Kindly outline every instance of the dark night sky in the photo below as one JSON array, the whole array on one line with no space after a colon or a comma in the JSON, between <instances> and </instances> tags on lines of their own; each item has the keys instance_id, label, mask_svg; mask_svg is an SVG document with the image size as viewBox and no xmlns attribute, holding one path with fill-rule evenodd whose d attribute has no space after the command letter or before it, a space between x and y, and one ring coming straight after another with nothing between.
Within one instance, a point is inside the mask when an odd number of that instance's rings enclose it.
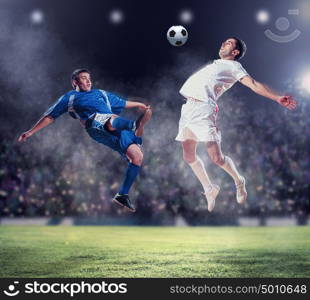
<instances>
[{"instance_id":1,"label":"dark night sky","mask_svg":"<svg viewBox=\"0 0 310 300\"><path fill-rule=\"evenodd\" d=\"M157 70L175 63L176 56L183 52L204 56L207 60L213 58L216 54L221 41L227 37L233 35L239 36L245 40L249 50L243 62L251 73L268 80L276 75L273 71L278 70L277 75L284 74L294 66L298 67L304 64L309 58L307 51L310 44L310 16L302 10L303 4L310 1L262 0L250 1L240 0L230 1L226 0L208 1L204 0L188 1L106 1L37 1L29 0L25 1L9 0L2 2L1 6L5 8L12 22L12 26L34 27L33 30L44 30L53 34L54 39L49 40L45 47L49 47L49 43L61 42L66 51L74 57L79 56L80 64L85 64L92 68L104 69L113 76L121 77L125 79L148 76ZM302 36L292 42L284 44L279 44L269 40L262 34L265 29L270 28L279 33L274 25L276 18L287 15L287 9L300 7L300 16L289 16L292 30L296 27L302 31ZM186 46L178 49L170 46L166 40L166 31L171 25L181 23L179 19L179 12L183 9L190 9L195 17L191 24L184 24L189 31L190 37ZM30 12L35 9L41 9L45 15L44 24L32 26L28 19ZM109 23L109 12L116 8L122 10L124 14L124 22L117 25ZM264 25L258 24L255 19L255 13L260 9L267 9L271 14L269 22ZM55 54L56 58L55 65L59 54ZM291 33L289 28L286 33Z\"/></svg>"},{"instance_id":2,"label":"dark night sky","mask_svg":"<svg viewBox=\"0 0 310 300\"><path fill-rule=\"evenodd\" d=\"M287 8L295 8L296 4L306 1L285 1L281 0L269 1L246 1L242 0L232 1L225 0L215 1L197 0L195 1L109 1L82 1L78 4L63 7L63 3L56 5L52 1L46 2L47 26L72 52L83 53L83 61L89 65L107 70L113 76L119 76L126 78L149 76L157 70L175 63L176 56L183 52L189 52L193 55L205 56L208 60L217 55L218 48L222 40L232 35L241 36L247 43L249 51L243 62L250 72L263 79L270 81L276 75L269 70L280 70L276 74L285 74L296 64L296 57L298 57L297 67L303 64L305 59L309 59L306 45L310 46L310 20L305 21L302 17L290 17L291 25L299 28L304 34L295 41L284 45L275 43L264 36L263 31L269 27L278 33L274 25L276 18L287 15ZM166 40L165 33L171 25L181 23L179 19L179 12L183 9L190 9L194 15L194 21L190 24L184 24L190 32L190 39L184 48L177 49L169 45ZM124 13L124 22L116 26L110 23L108 17L109 12L115 8L120 8ZM270 22L265 25L258 24L255 19L255 13L262 8L268 9L271 14ZM79 1L65 1L71 3L76 3Z\"/></svg>"},{"instance_id":3,"label":"dark night sky","mask_svg":"<svg viewBox=\"0 0 310 300\"><path fill-rule=\"evenodd\" d=\"M1 50L0 67L3 77L0 84L6 99L2 106L7 106L10 97L18 98L37 99L40 111L70 88L68 79L73 69L80 67L88 67L104 89L115 89L124 93L135 93L141 97L148 88L148 84L170 74L172 69L176 81L175 96L180 86L189 75L201 65L217 57L218 48L223 40L231 36L238 36L246 41L248 48L247 54L241 62L253 77L285 92L290 86L294 86L303 72L310 69L309 51L310 39L310 0L253 0L249 1L241 0L230 1L226 0L164 1L82 1L2 0L0 6L0 44ZM187 44L179 48L171 46L166 39L166 32L171 25L182 24L179 17L180 12L187 9L193 13L193 21L187 24L183 23L189 32ZM288 34L297 28L301 31L300 37L290 43L277 43L268 39L263 33L268 28L281 35ZM280 17L288 17L291 27L282 33L275 28L275 20ZM122 10L125 19L119 24L112 24L109 19L109 13L115 9ZM30 13L37 9L41 10L45 16L42 24L31 24ZM263 8L270 13L270 20L265 24L259 24L256 19L256 13ZM258 104L263 103L261 97L254 95L243 86L236 85L239 92L246 97L251 97ZM299 8L299 16L288 16L288 9ZM25 109L22 103L18 109Z\"/></svg>"}]
</instances>

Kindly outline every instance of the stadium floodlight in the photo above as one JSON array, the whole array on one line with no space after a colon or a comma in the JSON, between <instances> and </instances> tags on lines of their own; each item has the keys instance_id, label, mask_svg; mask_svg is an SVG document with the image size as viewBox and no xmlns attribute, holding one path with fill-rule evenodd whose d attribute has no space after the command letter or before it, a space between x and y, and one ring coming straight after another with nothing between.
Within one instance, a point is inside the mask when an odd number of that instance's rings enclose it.
<instances>
[{"instance_id":1,"label":"stadium floodlight","mask_svg":"<svg viewBox=\"0 0 310 300\"><path fill-rule=\"evenodd\" d=\"M181 11L179 17L179 18L182 23L187 23L187 24L192 22L193 20L193 13L189 10L186 9L186 10Z\"/></svg>"},{"instance_id":2,"label":"stadium floodlight","mask_svg":"<svg viewBox=\"0 0 310 300\"><path fill-rule=\"evenodd\" d=\"M42 11L37 9L33 11L32 11L30 15L30 19L33 24L38 24L42 23L44 19L44 15Z\"/></svg>"},{"instance_id":3,"label":"stadium floodlight","mask_svg":"<svg viewBox=\"0 0 310 300\"><path fill-rule=\"evenodd\" d=\"M257 12L256 17L257 21L261 24L264 24L268 22L270 17L269 12L265 10L261 10Z\"/></svg>"},{"instance_id":4,"label":"stadium floodlight","mask_svg":"<svg viewBox=\"0 0 310 300\"><path fill-rule=\"evenodd\" d=\"M110 22L114 24L118 24L122 22L124 19L124 17L123 12L117 9L111 11L109 16Z\"/></svg>"}]
</instances>

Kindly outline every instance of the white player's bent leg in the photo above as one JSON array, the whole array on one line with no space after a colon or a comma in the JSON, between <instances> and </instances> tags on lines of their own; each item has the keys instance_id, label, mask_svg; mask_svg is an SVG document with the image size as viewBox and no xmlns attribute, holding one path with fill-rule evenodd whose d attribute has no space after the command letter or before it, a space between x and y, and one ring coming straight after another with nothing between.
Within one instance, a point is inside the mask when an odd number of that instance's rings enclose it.
<instances>
[{"instance_id":1,"label":"white player's bent leg","mask_svg":"<svg viewBox=\"0 0 310 300\"><path fill-rule=\"evenodd\" d=\"M236 185L237 185L242 182L241 181L242 176L239 173L235 165L235 164L231 158L227 156L224 156L224 160L225 160L224 164L220 166L222 168L232 177Z\"/></svg>"},{"instance_id":2,"label":"white player's bent leg","mask_svg":"<svg viewBox=\"0 0 310 300\"><path fill-rule=\"evenodd\" d=\"M241 181L237 186L236 184L237 193L237 197L236 195L237 201L240 204L246 203L245 202L247 198L247 194L246 187L245 188L246 181L244 177L241 177Z\"/></svg>"}]
</instances>

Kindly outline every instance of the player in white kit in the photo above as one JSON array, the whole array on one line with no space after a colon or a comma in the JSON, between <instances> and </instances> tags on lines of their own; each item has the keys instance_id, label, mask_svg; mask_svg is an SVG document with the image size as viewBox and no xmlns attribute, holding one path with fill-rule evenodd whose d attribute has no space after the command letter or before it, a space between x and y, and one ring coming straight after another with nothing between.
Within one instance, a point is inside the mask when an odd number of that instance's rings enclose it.
<instances>
[{"instance_id":1,"label":"player in white kit","mask_svg":"<svg viewBox=\"0 0 310 300\"><path fill-rule=\"evenodd\" d=\"M221 95L238 81L251 89L256 93L272 100L289 109L295 109L297 104L295 100L290 96L279 95L263 84L258 82L251 77L237 60L243 57L246 51L246 46L243 41L235 37L228 39L222 43L219 53L220 58L207 65L189 77L180 90L180 94L186 98L186 104L182 105L181 117L179 123L179 130L176 140L182 142L183 152L183 158L190 166L203 187L210 213L214 209L215 201L220 189L218 185L212 183L205 169L203 162L196 153L198 142L205 142L210 159L228 173L233 179L235 183L237 192L236 198L238 203L242 204L246 201L247 195L245 178L240 174L231 158L221 152L221 134L216 125L216 120L218 109L216 102Z\"/></svg>"}]
</instances>

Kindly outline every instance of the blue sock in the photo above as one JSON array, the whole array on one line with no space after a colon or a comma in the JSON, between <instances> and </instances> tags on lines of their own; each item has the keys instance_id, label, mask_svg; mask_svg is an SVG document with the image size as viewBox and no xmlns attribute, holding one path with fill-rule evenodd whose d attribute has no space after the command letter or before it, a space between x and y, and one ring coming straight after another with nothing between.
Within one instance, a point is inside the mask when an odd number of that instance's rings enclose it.
<instances>
[{"instance_id":1,"label":"blue sock","mask_svg":"<svg viewBox=\"0 0 310 300\"><path fill-rule=\"evenodd\" d=\"M128 194L130 189L134 182L136 178L139 173L141 167L133 164L129 162L125 177L124 181L119 191L119 194Z\"/></svg>"},{"instance_id":2,"label":"blue sock","mask_svg":"<svg viewBox=\"0 0 310 300\"><path fill-rule=\"evenodd\" d=\"M118 117L114 119L113 120L111 123L112 127L118 130L132 130L134 125L134 121L128 120L121 117Z\"/></svg>"}]
</instances>

